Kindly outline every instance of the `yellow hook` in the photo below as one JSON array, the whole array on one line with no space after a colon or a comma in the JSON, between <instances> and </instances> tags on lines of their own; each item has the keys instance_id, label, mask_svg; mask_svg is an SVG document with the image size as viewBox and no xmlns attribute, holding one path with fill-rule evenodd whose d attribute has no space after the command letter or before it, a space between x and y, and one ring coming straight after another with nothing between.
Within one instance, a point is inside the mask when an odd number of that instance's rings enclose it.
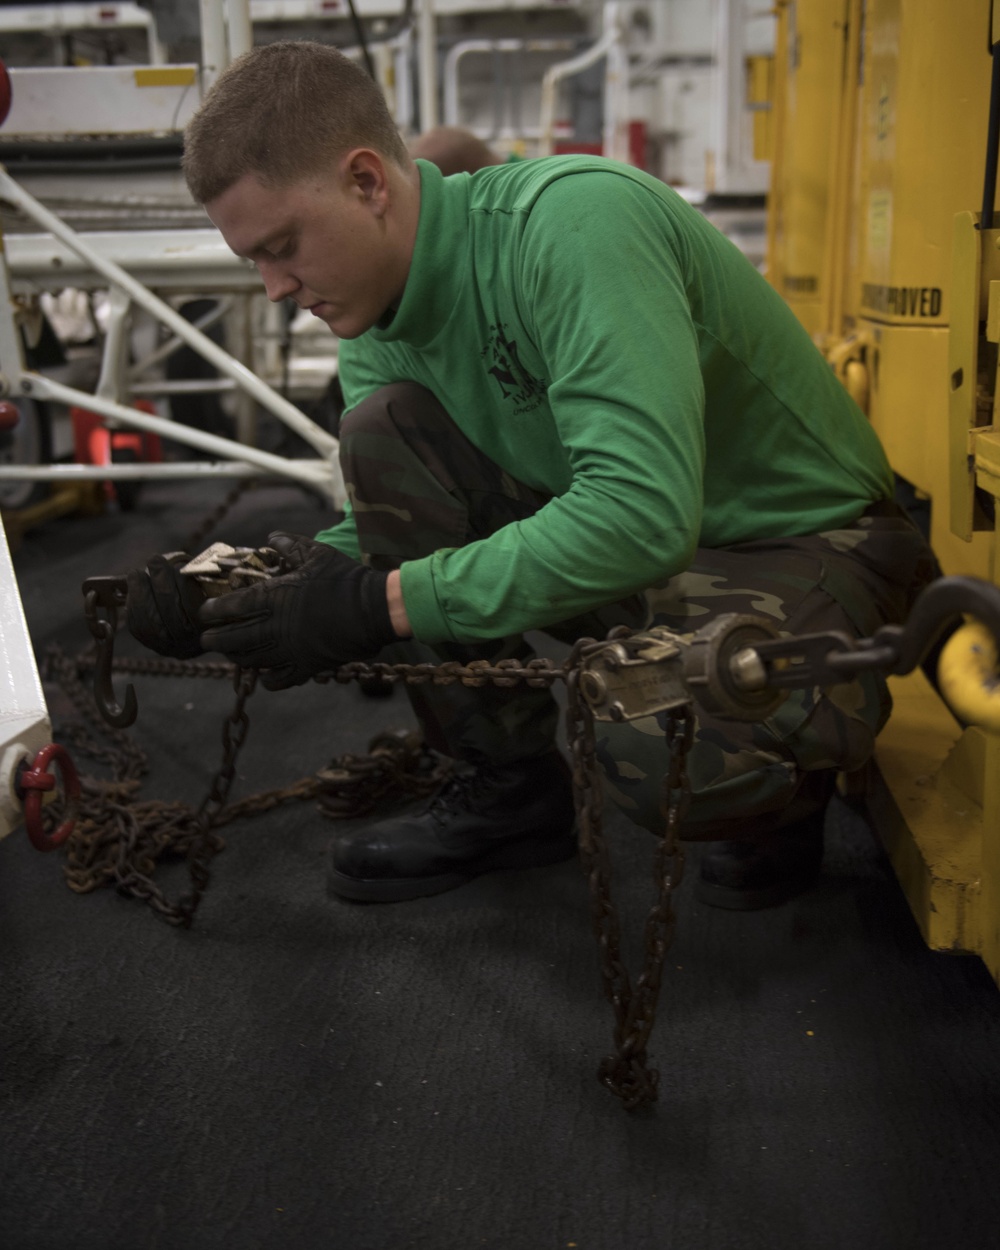
<instances>
[{"instance_id":1,"label":"yellow hook","mask_svg":"<svg viewBox=\"0 0 1000 1250\"><path fill-rule=\"evenodd\" d=\"M992 632L980 623L973 621L959 628L943 648L938 664L938 679L942 693L957 715L972 724L1000 734L1000 671L998 667L998 646Z\"/></svg>"}]
</instances>

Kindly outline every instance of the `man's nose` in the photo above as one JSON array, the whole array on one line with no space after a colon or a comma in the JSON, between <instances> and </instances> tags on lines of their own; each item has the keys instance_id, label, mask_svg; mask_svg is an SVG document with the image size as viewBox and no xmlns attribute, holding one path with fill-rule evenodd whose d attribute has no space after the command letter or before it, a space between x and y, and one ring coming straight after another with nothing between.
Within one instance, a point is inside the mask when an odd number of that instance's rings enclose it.
<instances>
[{"instance_id":1,"label":"man's nose","mask_svg":"<svg viewBox=\"0 0 1000 1250\"><path fill-rule=\"evenodd\" d=\"M293 295L300 285L298 281L291 273L280 266L264 262L257 265L264 284L267 297L271 302L279 302Z\"/></svg>"}]
</instances>

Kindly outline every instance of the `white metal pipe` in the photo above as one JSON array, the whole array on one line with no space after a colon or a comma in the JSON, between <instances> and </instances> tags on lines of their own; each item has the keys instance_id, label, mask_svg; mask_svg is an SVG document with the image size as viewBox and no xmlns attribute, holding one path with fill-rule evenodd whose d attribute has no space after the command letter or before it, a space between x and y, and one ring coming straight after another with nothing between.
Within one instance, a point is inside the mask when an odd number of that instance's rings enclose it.
<instances>
[{"instance_id":1,"label":"white metal pipe","mask_svg":"<svg viewBox=\"0 0 1000 1250\"><path fill-rule=\"evenodd\" d=\"M334 498L337 490L337 464L336 460L294 461L168 420L71 388L42 375L31 375L22 381L21 392L35 399L49 399L95 412L121 425L149 432L217 455L238 459L276 474L288 476L322 486ZM0 466L0 480L5 476L7 466Z\"/></svg>"},{"instance_id":2,"label":"white metal pipe","mask_svg":"<svg viewBox=\"0 0 1000 1250\"><path fill-rule=\"evenodd\" d=\"M239 56L251 50L253 43L252 27L249 0L226 0L225 16L228 33L228 58L230 62Z\"/></svg>"},{"instance_id":3,"label":"white metal pipe","mask_svg":"<svg viewBox=\"0 0 1000 1250\"><path fill-rule=\"evenodd\" d=\"M207 92L228 64L226 49L227 44L223 4L223 0L199 0L200 12L202 54L202 88L203 94Z\"/></svg>"},{"instance_id":4,"label":"white metal pipe","mask_svg":"<svg viewBox=\"0 0 1000 1250\"><path fill-rule=\"evenodd\" d=\"M618 14L618 4L614 2L605 5L603 14L604 26L601 37L589 48L578 56L550 67L543 76L541 94L541 111L539 156L551 155L554 147L554 130L557 83L588 68L605 56L621 36Z\"/></svg>"},{"instance_id":5,"label":"white metal pipe","mask_svg":"<svg viewBox=\"0 0 1000 1250\"><path fill-rule=\"evenodd\" d=\"M122 392L126 339L130 316L131 302L127 295L118 288L112 288L109 300L109 317L103 348L101 370L95 393L105 399L117 401L123 398Z\"/></svg>"},{"instance_id":6,"label":"white metal pipe","mask_svg":"<svg viewBox=\"0 0 1000 1250\"><path fill-rule=\"evenodd\" d=\"M459 126L459 64L469 54L486 54L493 50L494 41L489 39L470 39L455 44L446 55L443 68L443 102L444 124L448 126Z\"/></svg>"},{"instance_id":7,"label":"white metal pipe","mask_svg":"<svg viewBox=\"0 0 1000 1250\"><path fill-rule=\"evenodd\" d=\"M0 165L0 196L17 206L63 242L95 270L129 295L133 301L156 317L225 375L232 378L259 402L324 456L332 456L338 448L337 440L306 417L299 409L276 393L245 366L241 364L115 263L103 257L83 241L79 235L31 196Z\"/></svg>"},{"instance_id":8,"label":"white metal pipe","mask_svg":"<svg viewBox=\"0 0 1000 1250\"><path fill-rule=\"evenodd\" d=\"M495 52L513 55L531 52L563 52L572 50L572 42L565 39L532 39L528 40L512 39L469 39L454 44L445 57L443 68L443 104L444 124L448 126L462 126L460 102L460 65L465 56L472 54L484 54ZM467 127L480 138L486 139L498 131L498 118L488 132L484 127ZM526 137L530 132L529 128L521 127L521 134Z\"/></svg>"},{"instance_id":9,"label":"white metal pipe","mask_svg":"<svg viewBox=\"0 0 1000 1250\"><path fill-rule=\"evenodd\" d=\"M254 360L251 326L251 296L244 294L234 301L233 313L226 325L226 348L234 358L249 366ZM233 410L235 425L235 437L239 442L255 445L257 441L257 406L252 397L245 390L237 390Z\"/></svg>"},{"instance_id":10,"label":"white metal pipe","mask_svg":"<svg viewBox=\"0 0 1000 1250\"><path fill-rule=\"evenodd\" d=\"M419 122L421 130L425 132L438 125L436 24L433 0L419 0L418 34L419 90Z\"/></svg>"},{"instance_id":11,"label":"white metal pipe","mask_svg":"<svg viewBox=\"0 0 1000 1250\"><path fill-rule=\"evenodd\" d=\"M164 379L141 382L137 381L129 385L129 393L133 395L205 394L232 392L235 388L235 383L230 379Z\"/></svg>"},{"instance_id":12,"label":"white metal pipe","mask_svg":"<svg viewBox=\"0 0 1000 1250\"><path fill-rule=\"evenodd\" d=\"M0 369L10 376L24 368L23 342L15 320L15 306L10 294L11 289L9 268L7 262L2 229L0 224Z\"/></svg>"},{"instance_id":13,"label":"white metal pipe","mask_svg":"<svg viewBox=\"0 0 1000 1250\"><path fill-rule=\"evenodd\" d=\"M173 336L129 368L128 374L129 378L138 378L149 369L169 357L183 345L179 337ZM192 323L196 329L203 332L223 318L232 309L232 299L228 297L219 300L214 308Z\"/></svg>"},{"instance_id":14,"label":"white metal pipe","mask_svg":"<svg viewBox=\"0 0 1000 1250\"><path fill-rule=\"evenodd\" d=\"M395 94L395 108L394 119L403 136L408 136L416 130L413 105L413 85L411 61L413 42L413 29L411 24L406 27L392 43L394 52Z\"/></svg>"},{"instance_id":15,"label":"white metal pipe","mask_svg":"<svg viewBox=\"0 0 1000 1250\"><path fill-rule=\"evenodd\" d=\"M739 27L738 15L733 11L739 0L717 0L715 7L714 51L716 71L714 79L714 151L715 155L713 184L705 188L710 193L716 191L720 173L723 186L727 183L727 174L732 164L732 130L731 126L732 90L735 52L735 68L739 70L742 39L738 46L733 44L735 32Z\"/></svg>"},{"instance_id":16,"label":"white metal pipe","mask_svg":"<svg viewBox=\"0 0 1000 1250\"><path fill-rule=\"evenodd\" d=\"M3 465L2 480L45 481L57 484L87 481L201 478L248 478L262 476L263 471L256 467L236 461L208 461L176 462L113 463L105 465L85 464L28 465ZM309 465L315 462L298 462Z\"/></svg>"},{"instance_id":17,"label":"white metal pipe","mask_svg":"<svg viewBox=\"0 0 1000 1250\"><path fill-rule=\"evenodd\" d=\"M604 110L602 137L602 149L604 155L623 162L627 161L629 156L626 124L628 72L628 59L620 39L616 39L607 52L606 70L603 96Z\"/></svg>"},{"instance_id":18,"label":"white metal pipe","mask_svg":"<svg viewBox=\"0 0 1000 1250\"><path fill-rule=\"evenodd\" d=\"M163 65L167 63L167 54L163 44L160 40L158 34L155 24L151 22L148 34L149 59L151 65Z\"/></svg>"}]
</instances>

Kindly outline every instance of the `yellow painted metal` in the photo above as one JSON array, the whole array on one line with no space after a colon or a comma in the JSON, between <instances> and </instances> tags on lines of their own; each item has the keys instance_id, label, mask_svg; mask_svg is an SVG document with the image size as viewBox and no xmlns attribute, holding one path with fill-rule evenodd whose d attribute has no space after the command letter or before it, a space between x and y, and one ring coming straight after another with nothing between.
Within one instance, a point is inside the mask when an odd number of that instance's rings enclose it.
<instances>
[{"instance_id":1,"label":"yellow painted metal","mask_svg":"<svg viewBox=\"0 0 1000 1250\"><path fill-rule=\"evenodd\" d=\"M959 0L944 7L931 0L871 0L866 10L860 158L859 271L855 280L860 312L851 334L875 345L862 362L869 372L869 417L887 447L894 468L934 501L934 542L947 571L968 571L969 559L954 556L955 544L943 537L942 513L947 513L949 530L965 542L986 522L973 508L974 476L969 430L990 422L991 414L981 412L977 377L981 242L970 207L980 199L989 100L990 66L984 35L988 28L990 0ZM930 365L937 357L936 331L951 324L946 372ZM949 412L947 443L942 445L942 397ZM979 573L984 550L971 569Z\"/></svg>"},{"instance_id":2,"label":"yellow painted metal","mask_svg":"<svg viewBox=\"0 0 1000 1250\"><path fill-rule=\"evenodd\" d=\"M1000 496L1000 427L992 425L976 431L973 443L975 473L977 486L995 497ZM1000 388L998 386L996 398L1000 398Z\"/></svg>"},{"instance_id":3,"label":"yellow painted metal","mask_svg":"<svg viewBox=\"0 0 1000 1250\"><path fill-rule=\"evenodd\" d=\"M36 526L61 517L77 513L87 516L101 515L105 507L105 497L102 482L79 482L75 483L65 483L53 488L48 496L37 503L22 509L4 511L0 516L10 549L15 550L19 547L26 532Z\"/></svg>"},{"instance_id":4,"label":"yellow painted metal","mask_svg":"<svg viewBox=\"0 0 1000 1250\"><path fill-rule=\"evenodd\" d=\"M866 11L861 0L848 0L844 22L839 97L836 108L829 160L830 206L824 241L823 294L821 305L821 330L816 339L823 345L839 338L845 329L844 316L849 304L846 290L852 270L851 224L856 208L857 181L865 169L858 161L857 127L863 17Z\"/></svg>"},{"instance_id":5,"label":"yellow painted metal","mask_svg":"<svg viewBox=\"0 0 1000 1250\"><path fill-rule=\"evenodd\" d=\"M988 577L993 536L984 532L973 535L970 543L952 533L947 505L949 450L949 329L943 328L920 330L898 325L883 326L869 323L865 356L870 392L868 412L895 470L932 500L931 519L931 542L944 569L950 573Z\"/></svg>"},{"instance_id":6,"label":"yellow painted metal","mask_svg":"<svg viewBox=\"0 0 1000 1250\"><path fill-rule=\"evenodd\" d=\"M868 0L864 14L859 124L855 137L854 164L841 155L838 177L851 187L850 210L831 223L830 296L823 318L827 335L818 337L844 383L853 374L852 393L872 400L866 411L885 442L899 441L901 423L909 436L926 437L922 414L930 411L926 398L914 409L899 403L899 393L913 389L910 358L923 354L916 344L902 354L879 350L879 377L861 375L876 368L867 347L883 327L901 325L922 333L948 324L953 215L979 201L991 69L984 36L990 0L959 0L945 7L932 0ZM921 478L909 479L943 505L947 494L936 468L934 490ZM929 370L918 368L916 376L931 377ZM961 537L972 533L971 516ZM893 379L897 366L908 376Z\"/></svg>"},{"instance_id":7,"label":"yellow painted metal","mask_svg":"<svg viewBox=\"0 0 1000 1250\"><path fill-rule=\"evenodd\" d=\"M774 12L776 19L772 114L772 143L771 164L767 202L765 259L764 272L771 284L780 292L782 284L783 257L778 247L779 232L778 223L784 220L783 175L788 166L786 155L787 142L789 57L788 50L789 9L795 0L775 0Z\"/></svg>"},{"instance_id":8,"label":"yellow painted metal","mask_svg":"<svg viewBox=\"0 0 1000 1250\"><path fill-rule=\"evenodd\" d=\"M994 376L987 377L982 332L988 319L991 281L1000 280L996 231L980 232L973 208L981 198L989 97L988 0L963 0L943 7L929 0L872 0L867 9L858 280L861 313L854 332L871 336L869 414L897 470L932 499L932 542L945 570L996 577L994 526L974 507L974 486L1000 482L992 436ZM876 751L880 781L872 789L872 810L918 923L932 948L978 952L1000 983L1000 931L988 908L1000 902L1000 792L990 771L1000 767L996 735L960 728L921 677L911 676L897 694L897 709ZM947 650L941 674L964 711L991 721L997 709L969 702L968 690L982 691L991 676L983 663L974 673L964 631Z\"/></svg>"},{"instance_id":9,"label":"yellow painted metal","mask_svg":"<svg viewBox=\"0 0 1000 1250\"><path fill-rule=\"evenodd\" d=\"M995 528L974 505L974 487L1000 495L1000 398L996 398L996 354L983 346L983 328L994 342L1000 334L1000 284L1000 255L993 232L980 233L974 211L981 199L990 81L990 0L779 0L779 37L784 23L787 57L778 52L775 98L776 142L768 275L821 345L838 377L871 419L896 471L932 501L931 540L945 571L997 579ZM896 709L881 737L867 794L869 806L925 939L935 949L978 952L1000 984L1000 734L962 727L920 673L892 681ZM949 653L961 685L991 692L992 670L986 660L973 672L962 634ZM791 257L809 256L815 274L815 243L824 240L816 291L788 289L797 272ZM824 62L803 82L813 20L825 31ZM990 698L985 709L965 707L991 721L995 708ZM826 152L825 170L818 170L819 151Z\"/></svg>"},{"instance_id":10,"label":"yellow painted metal","mask_svg":"<svg viewBox=\"0 0 1000 1250\"><path fill-rule=\"evenodd\" d=\"M832 170L830 155L839 114L837 103L843 88L845 35L849 0L777 0L778 21L775 56L773 159L769 200L767 274L811 335L822 331L824 252L827 238Z\"/></svg>"},{"instance_id":11,"label":"yellow painted metal","mask_svg":"<svg viewBox=\"0 0 1000 1250\"><path fill-rule=\"evenodd\" d=\"M935 948L977 952L1000 984L1000 807L1000 733L958 728L921 678L911 677L877 749L878 781L871 789L871 808L915 917L928 943ZM993 425L997 376L995 358L983 348L987 337L1000 329L996 294L1000 280L999 231L979 231L977 217L969 211L956 216L950 293L952 323L947 331L896 325L876 326L875 335L882 362L891 355L896 365L889 386L896 400L906 384L903 374L908 367L932 387L926 404L918 409L918 428L929 436L925 449L906 444L905 424L892 420L895 403L885 403L882 435L898 468L930 483L930 495L939 499L951 488L952 500L947 528L936 511L935 547L947 571L973 571L997 581L995 529L973 530L973 485L1000 495L1000 440ZM968 625L947 645L938 670L942 685L959 714L1000 731L995 650ZM962 549L985 566L981 569L960 568ZM937 349L933 365L919 365L924 346ZM944 369L939 355L942 339L948 344ZM873 371L882 376L883 368L873 357ZM943 442L944 413L948 414L948 430Z\"/></svg>"},{"instance_id":12,"label":"yellow painted metal","mask_svg":"<svg viewBox=\"0 0 1000 1250\"><path fill-rule=\"evenodd\" d=\"M983 819L981 803L963 789L945 767L951 753L962 753L963 734L920 671L903 679L890 679L895 711L880 738L876 768L866 796L869 809L925 941L934 949L976 952L977 944L975 907L980 887Z\"/></svg>"},{"instance_id":13,"label":"yellow painted metal","mask_svg":"<svg viewBox=\"0 0 1000 1250\"><path fill-rule=\"evenodd\" d=\"M948 325L952 222L956 213L974 207L981 199L990 88L990 61L986 41L990 11L988 0L869 0L865 17L864 83L862 97L862 157L866 170L860 237L861 314L880 324Z\"/></svg>"},{"instance_id":14,"label":"yellow painted metal","mask_svg":"<svg viewBox=\"0 0 1000 1250\"><path fill-rule=\"evenodd\" d=\"M941 691L950 706L965 720L984 729L1000 734L1000 675L997 670L998 648L991 632L978 622L972 622L963 626L948 641L939 659L938 674Z\"/></svg>"},{"instance_id":15,"label":"yellow painted metal","mask_svg":"<svg viewBox=\"0 0 1000 1250\"><path fill-rule=\"evenodd\" d=\"M992 533L974 533L973 491L975 461L970 432L992 420L991 393L984 405L979 378L979 319L986 316L988 288L982 284L983 261L990 269L995 252L992 238L982 239L968 210L955 233L954 215L979 203L985 149L990 67L985 45L988 0L966 0L944 7L927 0L874 0L867 6L856 236L858 316L851 331L854 340L868 343L864 358L870 381L869 415L898 471L932 499L932 541L946 571L990 575L996 541ZM984 893L1000 894L1000 857L989 853L1000 829L1000 794L990 794L988 758L997 747L978 730L962 731L920 675L897 685L897 708L877 751L879 781L872 788L871 805L918 924L932 948L979 952L1000 981L1000 943L990 937L983 907Z\"/></svg>"},{"instance_id":16,"label":"yellow painted metal","mask_svg":"<svg viewBox=\"0 0 1000 1250\"><path fill-rule=\"evenodd\" d=\"M137 68L134 72L134 80L137 87L190 86L196 82L196 68L192 66L164 66Z\"/></svg>"},{"instance_id":17,"label":"yellow painted metal","mask_svg":"<svg viewBox=\"0 0 1000 1250\"><path fill-rule=\"evenodd\" d=\"M988 283L988 295L985 339L991 342L1000 342L1000 281L993 280Z\"/></svg>"},{"instance_id":18,"label":"yellow painted metal","mask_svg":"<svg viewBox=\"0 0 1000 1250\"><path fill-rule=\"evenodd\" d=\"M989 293L992 282L1000 280L1000 230L980 231L977 214L965 212L955 215L954 224L952 298L953 310L948 363L949 393L950 527L958 537L969 538L976 528L987 528L983 518L977 517L974 504L975 466L974 441L977 431L992 424L994 404L993 393L996 379L984 376L983 328L988 331Z\"/></svg>"},{"instance_id":19,"label":"yellow painted metal","mask_svg":"<svg viewBox=\"0 0 1000 1250\"><path fill-rule=\"evenodd\" d=\"M889 680L897 710L881 737L877 763L866 793L867 803L925 941L932 949L981 955L995 980L1000 984L1000 924L996 918L1000 898L1000 830L994 817L999 808L1000 736L972 728L961 732L921 673Z\"/></svg>"}]
</instances>

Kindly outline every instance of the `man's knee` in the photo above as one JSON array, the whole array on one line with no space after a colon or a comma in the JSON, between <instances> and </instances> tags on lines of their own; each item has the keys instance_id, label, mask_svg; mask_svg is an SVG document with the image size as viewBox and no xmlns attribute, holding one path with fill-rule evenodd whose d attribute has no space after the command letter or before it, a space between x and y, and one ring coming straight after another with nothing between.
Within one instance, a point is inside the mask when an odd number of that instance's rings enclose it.
<instances>
[{"instance_id":1,"label":"man's knee","mask_svg":"<svg viewBox=\"0 0 1000 1250\"><path fill-rule=\"evenodd\" d=\"M691 838L736 838L778 828L823 807L837 771L856 771L871 757L877 735L889 715L891 703L885 681L877 674L869 673L825 690L814 687L791 691L777 709L761 722L730 721L693 706L696 723L687 763L691 800L682 835ZM663 715L617 725L603 724L598 729L598 754L612 799L634 823L658 833L662 829L661 785L669 763ZM835 622L843 630L845 621Z\"/></svg>"},{"instance_id":2,"label":"man's knee","mask_svg":"<svg viewBox=\"0 0 1000 1250\"><path fill-rule=\"evenodd\" d=\"M421 428L430 420L450 419L439 402L430 391L414 382L402 381L386 385L368 395L346 414L342 420L340 430L342 456L345 444L360 435L398 437L411 427Z\"/></svg>"},{"instance_id":3,"label":"man's knee","mask_svg":"<svg viewBox=\"0 0 1000 1250\"><path fill-rule=\"evenodd\" d=\"M698 723L687 761L690 795L681 828L681 837L692 840L732 839L759 836L822 810L831 794L837 769L833 764L804 769L785 745L752 737L743 723L723 727ZM641 725L599 726L597 752L609 797L631 822L657 835L664 830L663 782L669 766L666 736L652 732L652 717Z\"/></svg>"}]
</instances>

